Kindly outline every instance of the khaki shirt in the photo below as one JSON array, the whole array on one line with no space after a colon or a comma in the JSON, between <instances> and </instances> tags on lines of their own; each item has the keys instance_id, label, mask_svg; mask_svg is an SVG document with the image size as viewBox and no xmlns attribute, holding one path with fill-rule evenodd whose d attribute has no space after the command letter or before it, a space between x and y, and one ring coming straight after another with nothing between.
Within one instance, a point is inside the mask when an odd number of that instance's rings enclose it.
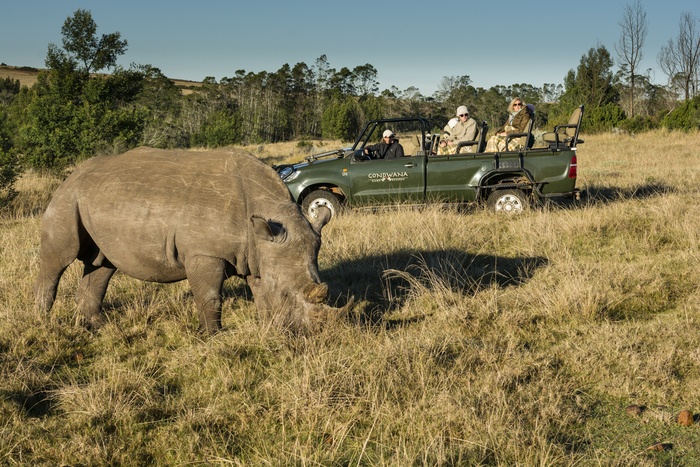
<instances>
[{"instance_id":1,"label":"khaki shirt","mask_svg":"<svg viewBox=\"0 0 700 467\"><path fill-rule=\"evenodd\" d=\"M474 141L476 138L478 130L476 121L472 118L468 118L466 121L457 123L450 133L450 134L445 140L455 145L463 141Z\"/></svg>"}]
</instances>

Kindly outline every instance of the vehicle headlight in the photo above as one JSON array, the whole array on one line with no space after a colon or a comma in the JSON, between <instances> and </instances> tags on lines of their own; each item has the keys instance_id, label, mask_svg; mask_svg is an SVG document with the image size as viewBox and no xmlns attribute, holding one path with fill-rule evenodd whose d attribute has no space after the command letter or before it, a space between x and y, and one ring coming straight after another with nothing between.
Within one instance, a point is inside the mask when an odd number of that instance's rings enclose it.
<instances>
[{"instance_id":1,"label":"vehicle headlight","mask_svg":"<svg viewBox=\"0 0 700 467\"><path fill-rule=\"evenodd\" d=\"M300 172L297 170L292 169L291 171L286 178L282 179L286 182L290 182L297 178L299 176Z\"/></svg>"},{"instance_id":2,"label":"vehicle headlight","mask_svg":"<svg viewBox=\"0 0 700 467\"><path fill-rule=\"evenodd\" d=\"M288 182L294 179L298 176L299 172L294 169L292 165L284 166L278 169L278 174L283 181Z\"/></svg>"}]
</instances>

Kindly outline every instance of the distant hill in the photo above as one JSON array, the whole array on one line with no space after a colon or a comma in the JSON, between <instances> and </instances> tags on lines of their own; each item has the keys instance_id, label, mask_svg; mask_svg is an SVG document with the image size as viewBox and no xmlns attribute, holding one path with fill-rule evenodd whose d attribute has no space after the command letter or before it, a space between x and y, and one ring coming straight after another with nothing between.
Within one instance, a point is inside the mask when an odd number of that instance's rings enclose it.
<instances>
[{"instance_id":1,"label":"distant hill","mask_svg":"<svg viewBox=\"0 0 700 467\"><path fill-rule=\"evenodd\" d=\"M20 81L20 86L24 86L31 87L36 83L38 74L40 70L32 67L21 67L9 66L4 64L0 64L0 79L10 78Z\"/></svg>"},{"instance_id":2,"label":"distant hill","mask_svg":"<svg viewBox=\"0 0 700 467\"><path fill-rule=\"evenodd\" d=\"M31 87L36 83L38 75L41 69L26 66L20 67L7 65L3 63L4 64L0 64L0 79L11 78L11 79L20 81L20 86L24 86ZM201 86L202 82L175 79L171 79L178 87L182 88L183 95L191 92L191 88Z\"/></svg>"}]
</instances>

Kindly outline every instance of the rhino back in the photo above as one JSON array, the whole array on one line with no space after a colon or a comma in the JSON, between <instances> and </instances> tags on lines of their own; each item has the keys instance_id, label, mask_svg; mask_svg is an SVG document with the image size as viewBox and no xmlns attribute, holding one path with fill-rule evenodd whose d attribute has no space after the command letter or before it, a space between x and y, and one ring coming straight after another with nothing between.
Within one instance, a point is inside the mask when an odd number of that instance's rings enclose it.
<instances>
[{"instance_id":1,"label":"rhino back","mask_svg":"<svg viewBox=\"0 0 700 467\"><path fill-rule=\"evenodd\" d=\"M65 183L63 196L76 204L82 224L105 256L118 268L130 275L144 280L171 281L184 279L184 261L187 255L201 254L224 258L239 269L245 269L248 218L254 213L271 218L288 216L294 205L287 189L273 170L253 156L240 150L190 151L171 151L148 148L139 148L120 155L93 158L80 166Z\"/></svg>"}]
</instances>

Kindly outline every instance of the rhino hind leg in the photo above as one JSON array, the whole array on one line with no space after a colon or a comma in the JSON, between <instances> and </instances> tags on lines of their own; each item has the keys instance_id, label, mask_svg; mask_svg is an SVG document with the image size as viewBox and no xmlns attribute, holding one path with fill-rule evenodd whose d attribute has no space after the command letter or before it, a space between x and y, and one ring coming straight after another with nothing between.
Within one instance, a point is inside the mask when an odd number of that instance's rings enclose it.
<instances>
[{"instance_id":1,"label":"rhino hind leg","mask_svg":"<svg viewBox=\"0 0 700 467\"><path fill-rule=\"evenodd\" d=\"M117 270L113 266L106 261L101 265L97 265L87 262L84 265L83 277L78 288L76 295L76 301L78 308L82 313L86 321L86 325L89 329L96 330L104 324L104 317L101 311L101 307L110 279Z\"/></svg>"},{"instance_id":2,"label":"rhino hind leg","mask_svg":"<svg viewBox=\"0 0 700 467\"><path fill-rule=\"evenodd\" d=\"M35 298L35 308L40 311L46 313L51 309L55 300L60 279L68 266L78 257L81 243L81 234L80 223L75 213L73 214L75 218L64 223L57 215L46 213L42 225L42 231L39 257L40 261L39 272L34 286Z\"/></svg>"},{"instance_id":3,"label":"rhino hind leg","mask_svg":"<svg viewBox=\"0 0 700 467\"><path fill-rule=\"evenodd\" d=\"M221 296L223 283L225 279L226 262L220 258L197 256L185 261L185 268L188 281L193 294L198 313L200 331L210 335L215 333L221 329L221 307L222 303Z\"/></svg>"}]
</instances>

